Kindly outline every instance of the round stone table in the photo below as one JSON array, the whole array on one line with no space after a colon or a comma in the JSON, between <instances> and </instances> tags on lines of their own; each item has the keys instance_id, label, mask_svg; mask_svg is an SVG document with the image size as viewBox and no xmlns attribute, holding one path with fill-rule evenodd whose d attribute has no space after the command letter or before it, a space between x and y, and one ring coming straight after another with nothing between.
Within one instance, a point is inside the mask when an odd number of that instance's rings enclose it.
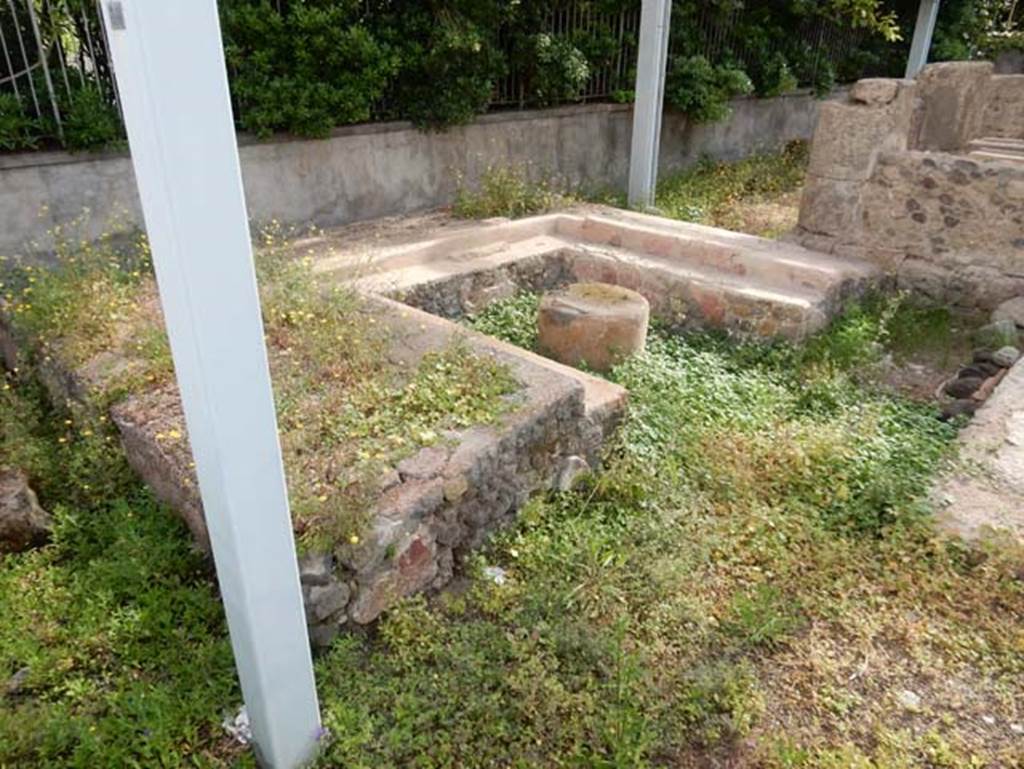
<instances>
[{"instance_id":1,"label":"round stone table","mask_svg":"<svg viewBox=\"0 0 1024 769\"><path fill-rule=\"evenodd\" d=\"M644 347L649 318L649 305L647 300L637 292L617 286L603 283L578 283L544 295L540 302L538 318L539 348L544 355L576 368L583 364L596 371L605 372Z\"/></svg>"}]
</instances>

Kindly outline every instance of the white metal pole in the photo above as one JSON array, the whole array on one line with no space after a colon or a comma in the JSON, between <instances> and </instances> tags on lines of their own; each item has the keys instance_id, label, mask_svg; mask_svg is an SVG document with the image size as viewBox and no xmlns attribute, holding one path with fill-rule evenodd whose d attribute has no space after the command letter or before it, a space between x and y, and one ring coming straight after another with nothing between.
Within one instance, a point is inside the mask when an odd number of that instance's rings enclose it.
<instances>
[{"instance_id":1,"label":"white metal pole","mask_svg":"<svg viewBox=\"0 0 1024 769\"><path fill-rule=\"evenodd\" d=\"M912 79L916 77L926 64L931 45L940 3L940 0L920 0L919 8L905 73L906 79Z\"/></svg>"},{"instance_id":2,"label":"white metal pole","mask_svg":"<svg viewBox=\"0 0 1024 769\"><path fill-rule=\"evenodd\" d=\"M216 4L214 0L102 0L103 13L177 377L238 672L259 759L265 766L291 769L312 758L320 731L319 712L306 630L273 401Z\"/></svg>"},{"instance_id":3,"label":"white metal pole","mask_svg":"<svg viewBox=\"0 0 1024 769\"><path fill-rule=\"evenodd\" d=\"M671 5L671 0L643 0L642 5L629 173L628 202L631 207L644 208L654 205L666 71Z\"/></svg>"}]
</instances>

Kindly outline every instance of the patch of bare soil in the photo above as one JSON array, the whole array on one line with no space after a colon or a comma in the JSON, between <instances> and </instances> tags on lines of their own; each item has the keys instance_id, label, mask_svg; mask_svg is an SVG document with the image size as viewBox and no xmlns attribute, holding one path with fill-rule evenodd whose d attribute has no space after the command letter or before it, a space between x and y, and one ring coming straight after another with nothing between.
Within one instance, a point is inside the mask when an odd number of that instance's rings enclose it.
<instances>
[{"instance_id":1,"label":"patch of bare soil","mask_svg":"<svg viewBox=\"0 0 1024 769\"><path fill-rule=\"evenodd\" d=\"M775 239L792 230L797 225L802 188L770 196L761 196L749 199L743 199L731 204L726 208L714 212L709 223L713 226L762 237Z\"/></svg>"}]
</instances>

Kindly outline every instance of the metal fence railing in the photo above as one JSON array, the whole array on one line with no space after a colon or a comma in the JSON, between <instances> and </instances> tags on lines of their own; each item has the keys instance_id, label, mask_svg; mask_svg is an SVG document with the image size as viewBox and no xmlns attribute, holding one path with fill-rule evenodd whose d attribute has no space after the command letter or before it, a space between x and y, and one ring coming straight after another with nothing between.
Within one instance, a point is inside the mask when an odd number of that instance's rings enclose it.
<instances>
[{"instance_id":1,"label":"metal fence railing","mask_svg":"<svg viewBox=\"0 0 1024 769\"><path fill-rule=\"evenodd\" d=\"M616 91L633 88L630 76L635 67L637 52L636 48L640 19L639 7L611 13L595 12L591 4L577 1L564 5L549 12L543 29L551 35L566 37L588 37L598 30L602 30L614 40L614 52L592 63L589 78L577 97L581 101L597 101L610 99ZM508 75L496 82L491 107L506 108L513 107L524 108L531 105L526 93L526 82L513 57L508 54L507 59L510 63Z\"/></svg>"},{"instance_id":2,"label":"metal fence railing","mask_svg":"<svg viewBox=\"0 0 1024 769\"><path fill-rule=\"evenodd\" d=\"M49 133L63 140L68 115L76 104L77 94L88 87L116 117L121 112L97 0L0 0L0 95L11 94L22 105L24 112L49 128ZM632 90L640 16L639 2L621 10L602 11L586 0L568 0L549 11L543 26L549 34L573 41L600 39L602 48L597 53L587 52L590 75L577 97L579 101L607 100ZM745 9L738 3L726 13L718 3L702 3L694 19L698 52L714 62L726 55L741 65L758 63L750 60L765 54L765 47L749 50L742 33ZM860 43L863 33L821 17L810 17L792 34L804 41L817 68L818 62L835 64ZM528 73L520 72L512 52L512 42L507 40L508 73L495 84L490 106L501 109L521 109L534 106L528 94Z\"/></svg>"},{"instance_id":3,"label":"metal fence railing","mask_svg":"<svg viewBox=\"0 0 1024 769\"><path fill-rule=\"evenodd\" d=\"M45 123L52 122L56 134L63 139L66 114L82 89L93 88L120 111L116 88L111 74L109 54L98 6L94 0L0 0L0 91L12 94L28 114Z\"/></svg>"}]
</instances>

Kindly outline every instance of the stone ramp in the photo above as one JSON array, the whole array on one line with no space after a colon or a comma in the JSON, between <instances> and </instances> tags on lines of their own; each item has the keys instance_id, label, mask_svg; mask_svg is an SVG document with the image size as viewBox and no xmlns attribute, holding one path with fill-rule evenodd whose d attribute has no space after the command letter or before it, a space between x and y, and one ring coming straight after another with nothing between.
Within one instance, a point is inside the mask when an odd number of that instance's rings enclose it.
<instances>
[{"instance_id":1,"label":"stone ramp","mask_svg":"<svg viewBox=\"0 0 1024 769\"><path fill-rule=\"evenodd\" d=\"M938 527L971 543L993 535L1012 539L1024 546L1024 358L1010 371L960 435L961 456L956 466L942 476L936 484L932 494Z\"/></svg>"},{"instance_id":2,"label":"stone ramp","mask_svg":"<svg viewBox=\"0 0 1024 769\"><path fill-rule=\"evenodd\" d=\"M484 222L478 227L381 250L371 260L354 265L336 257L319 262L318 270L351 282L360 290L399 298L427 287L443 293L446 284L458 282L457 291L479 293L488 281L480 276L494 274L494 284L516 280L517 265L555 260L568 263L565 269L553 271L564 279L613 283L639 292L649 300L656 315L676 326L719 327L738 332L798 339L823 328L841 308L844 301L880 279L880 270L864 261L819 253L793 244L616 209L602 208L590 211L553 214L514 221ZM455 301L445 314L452 318L474 310L473 303ZM532 290L545 290L554 286L531 284Z\"/></svg>"}]
</instances>

